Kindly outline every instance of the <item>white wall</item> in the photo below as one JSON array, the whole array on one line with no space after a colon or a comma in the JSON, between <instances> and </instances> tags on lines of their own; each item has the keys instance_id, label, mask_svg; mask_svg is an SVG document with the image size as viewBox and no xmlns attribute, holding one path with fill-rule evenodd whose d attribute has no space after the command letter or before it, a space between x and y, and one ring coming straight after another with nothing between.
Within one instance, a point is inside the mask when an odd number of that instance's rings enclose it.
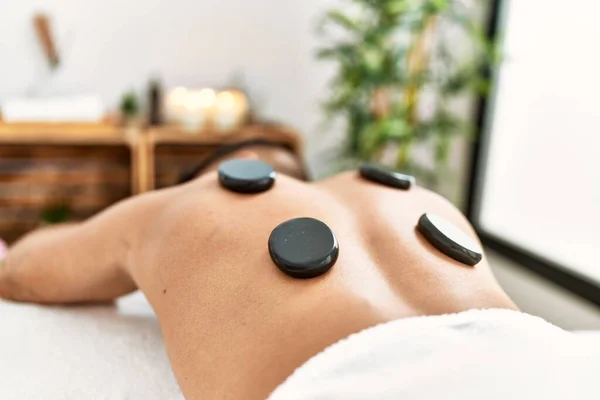
<instances>
[{"instance_id":1,"label":"white wall","mask_svg":"<svg viewBox=\"0 0 600 400\"><path fill-rule=\"evenodd\" d=\"M305 133L317 136L320 119L319 104L331 67L314 60L313 54L317 41L313 32L316 21L331 0L96 0L0 0L0 102L10 97L28 94L43 95L84 93L98 93L113 107L123 92L131 88L143 90L148 79L157 73L167 85L226 85L236 73L242 72L251 93L256 99L262 115L288 123ZM37 11L47 11L52 17L63 59L62 67L55 75L49 75L46 63L35 37L31 17Z\"/></svg>"}]
</instances>

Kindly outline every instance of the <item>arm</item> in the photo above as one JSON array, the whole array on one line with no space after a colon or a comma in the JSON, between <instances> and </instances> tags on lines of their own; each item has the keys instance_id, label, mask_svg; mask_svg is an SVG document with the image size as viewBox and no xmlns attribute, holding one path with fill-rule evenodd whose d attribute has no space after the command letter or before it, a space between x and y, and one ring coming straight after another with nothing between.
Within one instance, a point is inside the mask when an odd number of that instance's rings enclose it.
<instances>
[{"instance_id":1,"label":"arm","mask_svg":"<svg viewBox=\"0 0 600 400\"><path fill-rule=\"evenodd\" d=\"M176 195L178 188L167 190L135 197L119 203L85 222L61 225L40 229L28 235L11 247L0 268L0 297L10 300L43 303L69 303L109 301L135 290L136 285L129 273L132 249L139 244L139 236L147 227L159 210Z\"/></svg>"}]
</instances>

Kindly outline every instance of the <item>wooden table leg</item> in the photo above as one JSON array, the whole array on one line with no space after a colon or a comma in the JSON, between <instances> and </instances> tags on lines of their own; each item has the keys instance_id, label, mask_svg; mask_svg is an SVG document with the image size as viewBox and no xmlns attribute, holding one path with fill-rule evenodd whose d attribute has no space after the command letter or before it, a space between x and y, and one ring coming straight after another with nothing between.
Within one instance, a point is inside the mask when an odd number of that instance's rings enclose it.
<instances>
[{"instance_id":1,"label":"wooden table leg","mask_svg":"<svg viewBox=\"0 0 600 400\"><path fill-rule=\"evenodd\" d=\"M152 134L139 134L134 134L128 135L128 140L130 145L131 155L131 185L133 195L138 194L153 190L155 189L155 158L154 154L155 144Z\"/></svg>"},{"instance_id":2,"label":"wooden table leg","mask_svg":"<svg viewBox=\"0 0 600 400\"><path fill-rule=\"evenodd\" d=\"M134 128L130 128L125 133L125 134L130 151L131 187L131 191L132 195L143 193L145 188L146 174L146 147L144 135L141 134L140 131Z\"/></svg>"},{"instance_id":3,"label":"wooden table leg","mask_svg":"<svg viewBox=\"0 0 600 400\"><path fill-rule=\"evenodd\" d=\"M143 183L141 188L142 192L150 191L155 189L155 143L153 135L147 134L143 136L144 150L143 154L144 154L143 170L142 170L144 178Z\"/></svg>"}]
</instances>

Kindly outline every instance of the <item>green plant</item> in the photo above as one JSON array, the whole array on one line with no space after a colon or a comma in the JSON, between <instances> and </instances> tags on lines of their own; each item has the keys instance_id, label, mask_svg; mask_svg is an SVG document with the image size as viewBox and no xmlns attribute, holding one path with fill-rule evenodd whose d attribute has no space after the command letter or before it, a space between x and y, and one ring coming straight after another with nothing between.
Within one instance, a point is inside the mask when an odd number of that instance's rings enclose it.
<instances>
[{"instance_id":1,"label":"green plant","mask_svg":"<svg viewBox=\"0 0 600 400\"><path fill-rule=\"evenodd\" d=\"M120 110L122 114L125 118L130 118L134 117L138 115L140 111L140 105L139 100L136 94L132 91L131 91L124 94L121 100L120 106Z\"/></svg>"},{"instance_id":2,"label":"green plant","mask_svg":"<svg viewBox=\"0 0 600 400\"><path fill-rule=\"evenodd\" d=\"M498 59L495 47L475 20L472 7L459 0L345 0L346 8L328 11L318 31L326 43L318 52L318 58L334 61L338 70L331 84L331 94L324 107L329 118L343 117L347 127L347 153L352 159L376 161L433 178L447 165L452 137L470 132L468 121L456 109L455 102L467 93L487 90L488 82L483 72ZM425 165L414 158L414 146L419 143L428 145L433 151L433 163ZM462 43L466 50L459 51L455 43Z\"/></svg>"},{"instance_id":3,"label":"green plant","mask_svg":"<svg viewBox=\"0 0 600 400\"><path fill-rule=\"evenodd\" d=\"M56 205L51 205L42 210L41 215L41 222L46 225L50 225L65 222L69 220L71 216L71 208L66 204L54 204Z\"/></svg>"}]
</instances>

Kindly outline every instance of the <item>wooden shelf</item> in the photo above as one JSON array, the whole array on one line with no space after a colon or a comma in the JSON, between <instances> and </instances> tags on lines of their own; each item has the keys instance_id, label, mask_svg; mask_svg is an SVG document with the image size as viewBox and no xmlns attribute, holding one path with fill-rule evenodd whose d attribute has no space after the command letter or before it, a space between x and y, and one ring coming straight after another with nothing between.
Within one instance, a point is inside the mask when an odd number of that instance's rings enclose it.
<instances>
[{"instance_id":1,"label":"wooden shelf","mask_svg":"<svg viewBox=\"0 0 600 400\"><path fill-rule=\"evenodd\" d=\"M124 133L123 129L109 124L50 124L0 123L0 144L62 144L85 145L121 145L129 143L127 137Z\"/></svg>"}]
</instances>

